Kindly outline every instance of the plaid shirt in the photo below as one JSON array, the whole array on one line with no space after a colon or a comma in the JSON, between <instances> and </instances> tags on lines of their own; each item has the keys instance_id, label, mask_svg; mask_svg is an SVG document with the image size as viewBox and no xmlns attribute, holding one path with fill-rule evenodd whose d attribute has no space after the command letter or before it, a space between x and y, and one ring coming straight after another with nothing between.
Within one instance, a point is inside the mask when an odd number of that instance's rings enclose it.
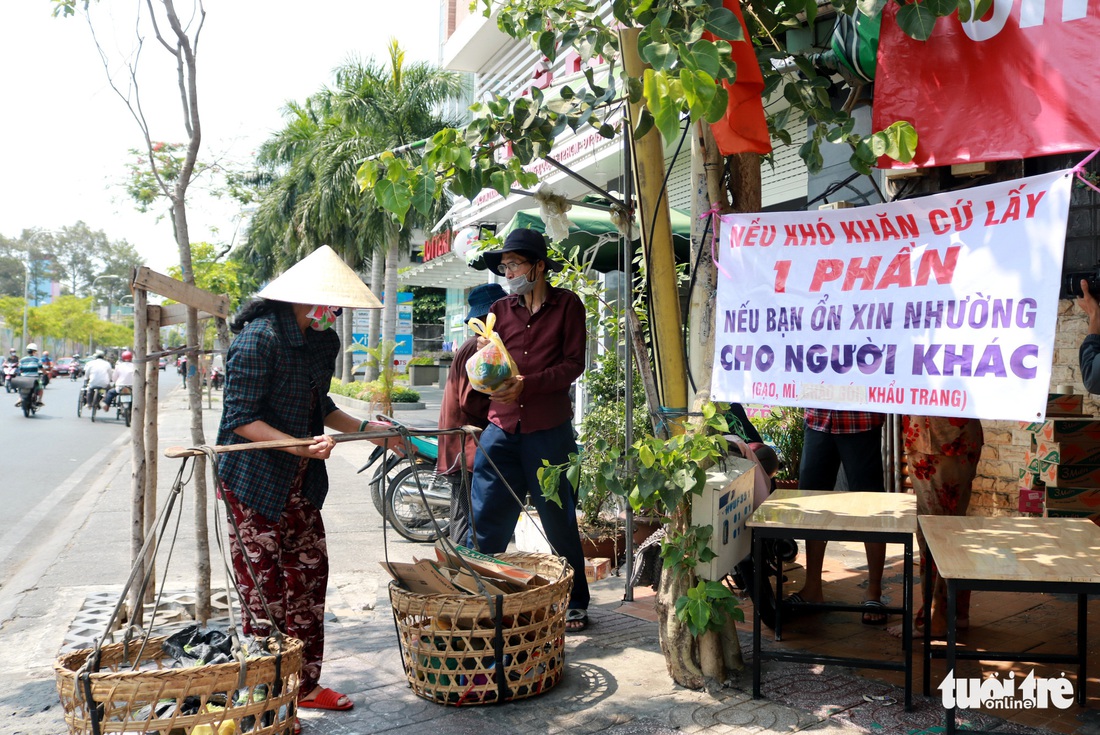
<instances>
[{"instance_id":1,"label":"plaid shirt","mask_svg":"<svg viewBox=\"0 0 1100 735\"><path fill-rule=\"evenodd\" d=\"M811 429L832 434L851 434L872 430L884 424L885 415L878 413L829 410L825 409L807 408L804 413L806 426Z\"/></svg>"},{"instance_id":2,"label":"plaid shirt","mask_svg":"<svg viewBox=\"0 0 1100 735\"><path fill-rule=\"evenodd\" d=\"M223 396L224 406L217 440L219 445L248 443L233 430L255 421L263 421L297 439L324 433L323 418L337 408L327 393L340 347L339 336L331 330L302 332L289 308L257 318L248 323L229 348L226 365L226 384ZM237 499L270 520L277 520L281 515L300 462L299 458L281 450L255 450L221 454L219 462L220 478ZM323 460L308 460L301 494L318 508L322 506L328 490L327 472ZM310 411L313 388L317 390L319 410Z\"/></svg>"}]
</instances>

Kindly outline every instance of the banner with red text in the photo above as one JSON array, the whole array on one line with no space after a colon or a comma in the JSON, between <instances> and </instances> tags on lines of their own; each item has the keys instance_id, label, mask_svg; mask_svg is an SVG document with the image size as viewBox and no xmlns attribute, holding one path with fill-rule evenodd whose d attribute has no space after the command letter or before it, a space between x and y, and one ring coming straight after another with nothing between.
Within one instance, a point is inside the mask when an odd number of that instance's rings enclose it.
<instances>
[{"instance_id":1,"label":"banner with red text","mask_svg":"<svg viewBox=\"0 0 1100 735\"><path fill-rule=\"evenodd\" d=\"M1044 417L1050 379L1071 177L1066 171L876 206L848 209L721 216L715 350L712 389L713 400L1005 420L1033 420Z\"/></svg>"},{"instance_id":2,"label":"banner with red text","mask_svg":"<svg viewBox=\"0 0 1100 735\"><path fill-rule=\"evenodd\" d=\"M1087 0L1065 0L1053 4L1040 0L995 0L984 17L963 23L956 14L938 19L927 42L917 41L904 34L895 19L900 5L888 2L883 9L872 114L874 130L881 130L900 119L911 122L917 130L918 144L913 162L905 165L882 158L882 167L938 166L959 163L1007 160L1094 149L1100 145L1100 94L1100 64L1096 63L1100 18L1095 6L1090 14Z\"/></svg>"}]
</instances>

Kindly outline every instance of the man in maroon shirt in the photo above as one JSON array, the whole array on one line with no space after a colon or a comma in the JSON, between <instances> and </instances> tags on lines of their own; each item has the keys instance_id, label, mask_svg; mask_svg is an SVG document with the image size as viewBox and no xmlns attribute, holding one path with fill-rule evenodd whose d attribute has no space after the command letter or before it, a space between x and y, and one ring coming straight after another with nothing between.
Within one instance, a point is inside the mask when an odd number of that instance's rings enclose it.
<instances>
[{"instance_id":1,"label":"man in maroon shirt","mask_svg":"<svg viewBox=\"0 0 1100 735\"><path fill-rule=\"evenodd\" d=\"M478 348L476 336L471 336L454 352L453 367L448 373L441 404L438 425L440 429L461 427L468 425L484 428L488 425L489 397L472 389L464 365ZM438 441L437 471L449 479L452 485L451 508L448 533L455 542L465 544L469 529L470 508L468 487L462 481L473 467L477 445L474 437L454 435L440 435ZM501 285L493 283L480 285L472 289L468 296L469 312L465 323L475 318L484 320L492 304L506 295Z\"/></svg>"},{"instance_id":2,"label":"man in maroon shirt","mask_svg":"<svg viewBox=\"0 0 1100 735\"><path fill-rule=\"evenodd\" d=\"M876 413L831 410L808 408L805 412L804 444L799 475L799 487L806 490L832 490L836 485L839 469L843 467L848 488L853 491L884 492L881 440L884 415ZM880 611L886 546L880 543L864 543L868 564L868 582L865 594L862 622L869 625L881 625L887 623L887 615ZM822 575L826 541L806 541L806 581L801 591L795 594L802 602L823 602Z\"/></svg>"},{"instance_id":3,"label":"man in maroon shirt","mask_svg":"<svg viewBox=\"0 0 1100 735\"><path fill-rule=\"evenodd\" d=\"M481 438L482 451L477 453L472 482L472 508L476 537L480 550L487 553L505 552L518 520L520 506L512 492L535 505L550 544L574 569L573 586L567 613L567 631L578 631L586 628L589 594L578 527L574 491L563 472L558 492L563 507L544 500L536 474L545 459L551 464L563 464L576 449L569 388L585 369L586 322L584 305L573 292L551 286L547 281L547 270L560 270L560 265L548 258L545 237L535 230L523 229L510 232L502 249L482 254L488 267L506 277L509 294L490 308L496 319L495 328L519 370L490 395L489 424Z\"/></svg>"}]
</instances>

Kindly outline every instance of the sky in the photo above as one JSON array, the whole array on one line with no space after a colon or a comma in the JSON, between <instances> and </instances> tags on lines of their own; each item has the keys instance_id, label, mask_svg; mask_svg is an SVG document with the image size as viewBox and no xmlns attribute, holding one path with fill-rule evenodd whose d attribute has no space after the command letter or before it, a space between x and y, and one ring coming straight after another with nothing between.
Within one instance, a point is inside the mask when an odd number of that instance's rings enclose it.
<instances>
[{"instance_id":1,"label":"sky","mask_svg":"<svg viewBox=\"0 0 1100 735\"><path fill-rule=\"evenodd\" d=\"M126 240L137 249L149 267L162 272L179 261L171 225L162 208L139 214L123 188L131 149L145 148L141 132L121 99L112 91L85 17L52 18L50 0L2 0L0 8L0 234L14 239L25 229L55 229L83 221L112 240ZM206 18L198 47L198 96L203 136L199 159L249 163L260 144L282 125L281 109L291 100L300 101L332 81L332 70L350 58L388 60L388 41L395 37L406 52L406 61L438 62L440 0L205 0ZM154 140L183 143L185 135L172 58L151 39L141 49L141 100ZM92 5L93 20L113 72L119 70L133 45L133 20L139 0L99 0ZM238 244L244 230L238 204L210 200L199 193L189 209L191 240ZM179 6L190 6L189 0L176 0Z\"/></svg>"}]
</instances>

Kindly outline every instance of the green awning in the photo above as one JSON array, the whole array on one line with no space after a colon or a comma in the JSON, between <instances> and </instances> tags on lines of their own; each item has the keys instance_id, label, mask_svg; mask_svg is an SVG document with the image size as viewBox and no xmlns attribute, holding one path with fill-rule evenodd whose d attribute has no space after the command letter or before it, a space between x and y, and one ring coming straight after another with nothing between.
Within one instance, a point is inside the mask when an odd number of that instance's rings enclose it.
<instances>
[{"instance_id":1,"label":"green awning","mask_svg":"<svg viewBox=\"0 0 1100 735\"><path fill-rule=\"evenodd\" d=\"M572 224L569 237L554 246L567 254L574 247L579 248L578 257L592 269L604 273L617 270L624 270L622 238L606 210L575 206L567 214ZM691 220L689 213L673 208L670 214L674 248L678 262L688 262L690 251ZM539 208L518 211L509 223L497 233L502 237L516 229L527 228L545 233L545 226L539 214ZM636 227L637 237L630 252L635 254L640 238L640 228ZM474 267L484 269L480 260Z\"/></svg>"}]
</instances>

